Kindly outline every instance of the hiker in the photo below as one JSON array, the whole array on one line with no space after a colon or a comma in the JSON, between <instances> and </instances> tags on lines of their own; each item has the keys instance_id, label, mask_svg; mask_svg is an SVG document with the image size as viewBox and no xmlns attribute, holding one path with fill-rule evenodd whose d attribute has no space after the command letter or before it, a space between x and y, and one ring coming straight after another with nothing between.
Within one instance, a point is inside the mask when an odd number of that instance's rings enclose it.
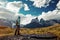
<instances>
[{"instance_id":1,"label":"hiker","mask_svg":"<svg viewBox=\"0 0 60 40\"><path fill-rule=\"evenodd\" d=\"M19 30L20 32L20 16L18 16L18 19L16 21L16 26L15 35L20 35Z\"/></svg>"}]
</instances>

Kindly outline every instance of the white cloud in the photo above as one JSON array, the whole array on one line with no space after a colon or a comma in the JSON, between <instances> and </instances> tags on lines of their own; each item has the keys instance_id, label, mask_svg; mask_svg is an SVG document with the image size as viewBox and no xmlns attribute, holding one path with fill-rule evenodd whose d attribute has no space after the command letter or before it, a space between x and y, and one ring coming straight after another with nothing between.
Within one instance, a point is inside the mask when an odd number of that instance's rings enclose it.
<instances>
[{"instance_id":1,"label":"white cloud","mask_svg":"<svg viewBox=\"0 0 60 40\"><path fill-rule=\"evenodd\" d=\"M30 15L28 16L29 15L18 14L19 9L22 7L23 7L23 6L22 2L18 1L19 2L7 2L5 5L4 2L2 2L4 3L0 2L1 6L0 4L0 18L2 18L10 20L16 20L18 15L19 17L20 15L22 22L21 20L21 24L26 24L30 22L31 21L31 17L34 17ZM24 8L25 6L25 10L29 10L27 4L23 4L25 5ZM30 18L30 19L29 20L29 18Z\"/></svg>"},{"instance_id":2,"label":"white cloud","mask_svg":"<svg viewBox=\"0 0 60 40\"><path fill-rule=\"evenodd\" d=\"M42 12L42 14L38 16L38 19L41 19L42 18L46 20L50 20L50 19L60 19L60 11L58 9L56 9L52 11L48 11L48 12ZM36 18L36 16L30 15L31 14L23 15L23 14L18 14L21 17L21 24L24 24L24 25L30 23L32 19ZM40 4L38 7L43 7L43 5L41 6ZM60 4L59 2L57 5ZM49 1L48 3L51 2ZM29 9L28 7L27 9ZM59 7L59 6L56 6ZM33 0L34 1L34 0ZM36 1L36 0L35 1ZM38 0L37 0L38 1ZM36 5L37 5L37 4ZM44 5L45 6L45 5ZM25 8L26 9L26 8Z\"/></svg>"},{"instance_id":3,"label":"white cloud","mask_svg":"<svg viewBox=\"0 0 60 40\"><path fill-rule=\"evenodd\" d=\"M34 17L28 14L26 15L21 14L23 13L19 14L18 14L18 10L19 11L22 6L23 8L23 3L19 1L16 2L17 1L12 2L2 2L4 3L0 2L1 6L0 4L0 18L2 18L10 20L16 20L17 18L17 16L20 16L22 21L21 20L21 24L26 24L31 22L29 21L33 20L31 19L34 18ZM24 4L24 7L25 11L29 10L28 5L26 4ZM7 4L4 4L5 3ZM31 18L31 17L32 17L33 18Z\"/></svg>"},{"instance_id":4,"label":"white cloud","mask_svg":"<svg viewBox=\"0 0 60 40\"><path fill-rule=\"evenodd\" d=\"M52 0L29 0L34 2L33 5L33 6L41 8L41 7L45 7L49 6L49 2Z\"/></svg>"},{"instance_id":5,"label":"white cloud","mask_svg":"<svg viewBox=\"0 0 60 40\"><path fill-rule=\"evenodd\" d=\"M1 8L0 6L0 18L11 20L16 21L17 17L14 12L12 12L4 8ZM23 25L30 23L30 22L32 19L33 17L34 19L34 16L27 14L28 15L18 14L17 12L17 15L21 17L20 21L21 19L21 24L25 24Z\"/></svg>"},{"instance_id":6,"label":"white cloud","mask_svg":"<svg viewBox=\"0 0 60 40\"><path fill-rule=\"evenodd\" d=\"M30 23L32 19L36 18L36 16L30 15L31 14L24 15L21 13L22 14L18 14L19 9L21 8L23 4L21 4L21 2L7 2L6 8L5 6L4 7L0 7L0 18L5 18L11 20L15 20L17 17L17 15L21 17L21 24L25 24L23 25ZM40 19L42 18L46 20L53 19L59 19L60 17L60 11L57 9L56 9L52 11L48 11L46 14L46 12L42 12L42 14L38 16L39 20ZM35 5L33 6L40 7L45 7L44 3L46 2L42 1L44 2L43 5L40 5L41 0L40 1L38 4L38 2L39 0L37 0L37 1L36 5L35 2L36 0L31 0L34 1L33 5L34 3ZM25 5L24 8L25 6L24 10L27 10L25 11L30 10L27 4L24 4ZM0 6L2 5L6 5L5 4L1 4ZM57 5L60 4L59 2ZM48 3L51 1L47 2ZM59 7L58 5L57 7Z\"/></svg>"},{"instance_id":7,"label":"white cloud","mask_svg":"<svg viewBox=\"0 0 60 40\"><path fill-rule=\"evenodd\" d=\"M26 11L30 10L27 4L24 4L24 10Z\"/></svg>"},{"instance_id":8,"label":"white cloud","mask_svg":"<svg viewBox=\"0 0 60 40\"><path fill-rule=\"evenodd\" d=\"M15 19L14 16L16 14L4 8L0 7L0 18L6 18L4 19L14 20Z\"/></svg>"},{"instance_id":9,"label":"white cloud","mask_svg":"<svg viewBox=\"0 0 60 40\"><path fill-rule=\"evenodd\" d=\"M7 2L0 2L0 6L5 7Z\"/></svg>"},{"instance_id":10,"label":"white cloud","mask_svg":"<svg viewBox=\"0 0 60 40\"><path fill-rule=\"evenodd\" d=\"M22 2L19 1L15 2L17 1L12 2L8 2L0 1L0 18L5 18L11 20L16 20L16 16L14 15L18 14L18 12L22 5Z\"/></svg>"},{"instance_id":11,"label":"white cloud","mask_svg":"<svg viewBox=\"0 0 60 40\"><path fill-rule=\"evenodd\" d=\"M55 19L60 19L60 12L58 12L57 8L56 10L50 11L46 13L44 12L41 13L43 14L39 16L39 20L40 19L42 18L46 20Z\"/></svg>"},{"instance_id":12,"label":"white cloud","mask_svg":"<svg viewBox=\"0 0 60 40\"><path fill-rule=\"evenodd\" d=\"M17 16L16 17L14 12L7 11L9 10L2 8L0 8L1 9L3 10L0 10L0 18L9 19L7 20L12 20L16 21L17 17ZM21 24L24 24L25 25L31 22L32 19L36 17L29 14L26 15L20 14L17 15L20 16L21 17L20 21L21 19Z\"/></svg>"},{"instance_id":13,"label":"white cloud","mask_svg":"<svg viewBox=\"0 0 60 40\"><path fill-rule=\"evenodd\" d=\"M29 14L27 14L21 23L23 24L27 24L31 22L31 20L35 18L36 17Z\"/></svg>"},{"instance_id":14,"label":"white cloud","mask_svg":"<svg viewBox=\"0 0 60 40\"><path fill-rule=\"evenodd\" d=\"M57 7L55 10L52 11L48 11L48 12L42 12L42 14L38 16L40 20L42 18L46 20L50 20L50 19L60 19L60 0L57 5L56 5ZM57 9L58 8L58 9Z\"/></svg>"},{"instance_id":15,"label":"white cloud","mask_svg":"<svg viewBox=\"0 0 60 40\"><path fill-rule=\"evenodd\" d=\"M0 2L6 2L8 0L0 0Z\"/></svg>"},{"instance_id":16,"label":"white cloud","mask_svg":"<svg viewBox=\"0 0 60 40\"><path fill-rule=\"evenodd\" d=\"M8 2L6 6L7 9L13 12L17 12L15 13L19 12L19 10L23 5L21 1L16 1L18 2L15 1L13 2Z\"/></svg>"},{"instance_id":17,"label":"white cloud","mask_svg":"<svg viewBox=\"0 0 60 40\"><path fill-rule=\"evenodd\" d=\"M58 7L55 9L56 10L46 12L42 12L42 14L37 17L40 19L42 18L46 20L55 19L60 19L60 1L59 1L56 6Z\"/></svg>"},{"instance_id":18,"label":"white cloud","mask_svg":"<svg viewBox=\"0 0 60 40\"><path fill-rule=\"evenodd\" d=\"M60 0L57 5L57 8L60 9Z\"/></svg>"},{"instance_id":19,"label":"white cloud","mask_svg":"<svg viewBox=\"0 0 60 40\"><path fill-rule=\"evenodd\" d=\"M0 6L5 7L8 1L6 0L0 0Z\"/></svg>"},{"instance_id":20,"label":"white cloud","mask_svg":"<svg viewBox=\"0 0 60 40\"><path fill-rule=\"evenodd\" d=\"M15 16L14 18L15 13L8 10L4 7L0 7L0 20L2 18L3 19L12 20L16 20Z\"/></svg>"},{"instance_id":21,"label":"white cloud","mask_svg":"<svg viewBox=\"0 0 60 40\"><path fill-rule=\"evenodd\" d=\"M22 17L19 19L21 20L20 23L24 25L25 25L31 22L32 19L36 18L36 16L33 16L30 14L25 15L21 13L22 14L18 14L18 16ZM18 17L16 16L15 16L16 18Z\"/></svg>"},{"instance_id":22,"label":"white cloud","mask_svg":"<svg viewBox=\"0 0 60 40\"><path fill-rule=\"evenodd\" d=\"M21 17L20 21L21 19L21 24L24 24L25 25L31 22L31 20L35 18L37 16L32 16L31 14L23 15L24 14L19 14L20 18Z\"/></svg>"}]
</instances>

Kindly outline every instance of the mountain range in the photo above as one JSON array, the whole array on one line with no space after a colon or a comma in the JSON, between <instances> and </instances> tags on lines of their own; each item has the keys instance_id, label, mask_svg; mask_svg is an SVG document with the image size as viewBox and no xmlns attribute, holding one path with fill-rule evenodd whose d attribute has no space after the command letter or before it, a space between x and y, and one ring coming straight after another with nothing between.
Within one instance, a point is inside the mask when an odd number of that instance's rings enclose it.
<instances>
[{"instance_id":1,"label":"mountain range","mask_svg":"<svg viewBox=\"0 0 60 40\"><path fill-rule=\"evenodd\" d=\"M0 18L0 26L12 27L12 23L15 22L7 19L6 19Z\"/></svg>"},{"instance_id":2,"label":"mountain range","mask_svg":"<svg viewBox=\"0 0 60 40\"><path fill-rule=\"evenodd\" d=\"M60 20L54 19L46 20L45 21L42 17L39 22L38 18L34 18L36 19L32 19L31 21L32 22L28 24L23 27L30 28L35 28L42 27L46 27L51 26L57 23L59 23L60 25Z\"/></svg>"},{"instance_id":3,"label":"mountain range","mask_svg":"<svg viewBox=\"0 0 60 40\"><path fill-rule=\"evenodd\" d=\"M46 20L45 21L42 17L39 21L38 18L34 18L36 19L32 19L30 23L25 25L21 24L20 23L20 27L27 28L33 28L46 27L51 26L57 23L59 23L60 25L60 20L54 19ZM7 26L12 27L12 24L13 26L13 28L16 28L16 25L13 25L13 23L14 23L16 22L11 20L5 19L0 18L0 26Z\"/></svg>"}]
</instances>

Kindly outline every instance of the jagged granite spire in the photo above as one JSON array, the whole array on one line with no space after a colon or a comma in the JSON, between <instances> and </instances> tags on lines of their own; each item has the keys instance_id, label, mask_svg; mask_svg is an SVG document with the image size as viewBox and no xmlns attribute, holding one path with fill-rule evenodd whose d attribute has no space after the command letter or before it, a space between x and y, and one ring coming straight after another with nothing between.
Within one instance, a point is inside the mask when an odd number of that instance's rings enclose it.
<instances>
[{"instance_id":1,"label":"jagged granite spire","mask_svg":"<svg viewBox=\"0 0 60 40\"><path fill-rule=\"evenodd\" d=\"M39 23L38 17L36 17L36 18L31 20L31 22L35 22Z\"/></svg>"}]
</instances>

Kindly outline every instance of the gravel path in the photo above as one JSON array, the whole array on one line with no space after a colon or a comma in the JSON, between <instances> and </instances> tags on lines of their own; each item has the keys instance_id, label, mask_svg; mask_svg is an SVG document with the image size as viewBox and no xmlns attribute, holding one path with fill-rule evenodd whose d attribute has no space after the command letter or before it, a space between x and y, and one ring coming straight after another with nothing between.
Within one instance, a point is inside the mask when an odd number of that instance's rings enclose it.
<instances>
[{"instance_id":1,"label":"gravel path","mask_svg":"<svg viewBox=\"0 0 60 40\"><path fill-rule=\"evenodd\" d=\"M21 36L23 35L19 35L17 36L7 36L0 38L0 40L56 40L54 39L42 39L38 37L38 39L36 38L31 38L31 37L27 35Z\"/></svg>"}]
</instances>

